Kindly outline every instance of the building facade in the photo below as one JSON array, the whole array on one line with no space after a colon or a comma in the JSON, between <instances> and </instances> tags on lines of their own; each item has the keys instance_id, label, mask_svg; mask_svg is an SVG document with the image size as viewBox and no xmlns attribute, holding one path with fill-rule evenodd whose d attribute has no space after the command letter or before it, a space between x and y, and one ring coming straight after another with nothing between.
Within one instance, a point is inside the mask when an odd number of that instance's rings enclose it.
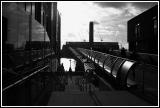
<instances>
[{"instance_id":1,"label":"building facade","mask_svg":"<svg viewBox=\"0 0 160 108\"><path fill-rule=\"evenodd\" d=\"M2 77L2 104L6 106L11 105L11 106L18 105L36 105L37 99L43 91L47 90L52 88L54 82L52 76L56 72L58 67L60 63L60 27L61 17L57 9L57 2L2 2L2 13L1 17L2 23L2 64L2 69L1 73Z\"/></svg>"},{"instance_id":2,"label":"building facade","mask_svg":"<svg viewBox=\"0 0 160 108\"><path fill-rule=\"evenodd\" d=\"M142 53L157 54L158 54L158 5L155 6L148 10L135 17L128 21L127 40L128 38L129 47L129 51L134 51Z\"/></svg>"}]
</instances>

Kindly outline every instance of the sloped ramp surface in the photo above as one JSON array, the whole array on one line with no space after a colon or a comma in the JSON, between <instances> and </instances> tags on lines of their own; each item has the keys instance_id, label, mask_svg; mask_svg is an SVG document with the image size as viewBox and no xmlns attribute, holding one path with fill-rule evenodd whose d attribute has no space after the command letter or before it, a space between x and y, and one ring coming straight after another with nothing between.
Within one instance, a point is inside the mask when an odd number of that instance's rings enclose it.
<instances>
[{"instance_id":1,"label":"sloped ramp surface","mask_svg":"<svg viewBox=\"0 0 160 108\"><path fill-rule=\"evenodd\" d=\"M70 92L69 91L67 92L53 92L50 99L48 103L48 106L95 106L94 102L91 98L88 93L84 92L77 92L79 91L72 92L74 91Z\"/></svg>"}]
</instances>

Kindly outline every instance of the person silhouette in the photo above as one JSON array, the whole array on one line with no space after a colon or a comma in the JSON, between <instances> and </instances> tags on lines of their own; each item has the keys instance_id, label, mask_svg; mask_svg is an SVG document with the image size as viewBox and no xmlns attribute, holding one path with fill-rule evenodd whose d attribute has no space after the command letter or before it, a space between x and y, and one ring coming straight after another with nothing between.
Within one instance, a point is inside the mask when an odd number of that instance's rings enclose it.
<instances>
[{"instance_id":1,"label":"person silhouette","mask_svg":"<svg viewBox=\"0 0 160 108\"><path fill-rule=\"evenodd\" d=\"M70 66L69 71L69 76L72 81L72 76L71 73L72 75L72 70Z\"/></svg>"},{"instance_id":2,"label":"person silhouette","mask_svg":"<svg viewBox=\"0 0 160 108\"><path fill-rule=\"evenodd\" d=\"M64 73L65 72L64 67L62 62L61 67L61 72Z\"/></svg>"},{"instance_id":3,"label":"person silhouette","mask_svg":"<svg viewBox=\"0 0 160 108\"><path fill-rule=\"evenodd\" d=\"M121 49L121 57L125 58L126 56L126 51L124 47Z\"/></svg>"}]
</instances>

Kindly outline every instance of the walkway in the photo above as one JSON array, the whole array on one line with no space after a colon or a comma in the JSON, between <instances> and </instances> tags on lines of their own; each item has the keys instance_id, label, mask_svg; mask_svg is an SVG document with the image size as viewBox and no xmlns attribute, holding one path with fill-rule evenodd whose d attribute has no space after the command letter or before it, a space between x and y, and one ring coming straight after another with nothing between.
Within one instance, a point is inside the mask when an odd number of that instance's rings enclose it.
<instances>
[{"instance_id":1,"label":"walkway","mask_svg":"<svg viewBox=\"0 0 160 108\"><path fill-rule=\"evenodd\" d=\"M90 97L88 92L84 92L80 91L80 90L76 82L76 79L81 77L75 76L74 75L71 79L69 76L68 80L68 84L65 87L65 91L63 92L52 92L51 98L50 99L48 103L48 106L95 106L94 102L91 97Z\"/></svg>"},{"instance_id":2,"label":"walkway","mask_svg":"<svg viewBox=\"0 0 160 108\"><path fill-rule=\"evenodd\" d=\"M65 91L57 92L52 92L50 99L48 103L48 106L94 106L98 105L109 106L148 106L152 105L148 103L132 94L126 91L94 91L96 92L92 93L92 97L88 92L80 91L80 90L76 82L77 77L73 76L75 77L69 78L68 79L68 83L65 87Z\"/></svg>"}]
</instances>

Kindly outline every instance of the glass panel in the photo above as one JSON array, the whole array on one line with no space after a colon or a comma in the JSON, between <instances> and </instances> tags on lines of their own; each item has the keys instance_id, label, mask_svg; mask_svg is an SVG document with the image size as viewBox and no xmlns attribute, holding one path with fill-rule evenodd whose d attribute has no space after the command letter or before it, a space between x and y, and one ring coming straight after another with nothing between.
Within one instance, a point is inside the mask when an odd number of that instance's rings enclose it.
<instances>
[{"instance_id":1,"label":"glass panel","mask_svg":"<svg viewBox=\"0 0 160 108\"><path fill-rule=\"evenodd\" d=\"M100 55L98 54L95 59L95 63L98 63L99 61Z\"/></svg>"},{"instance_id":2,"label":"glass panel","mask_svg":"<svg viewBox=\"0 0 160 108\"><path fill-rule=\"evenodd\" d=\"M121 65L124 61L123 59L119 58L114 65L112 72L112 75L115 77L117 77L117 73Z\"/></svg>"}]
</instances>

